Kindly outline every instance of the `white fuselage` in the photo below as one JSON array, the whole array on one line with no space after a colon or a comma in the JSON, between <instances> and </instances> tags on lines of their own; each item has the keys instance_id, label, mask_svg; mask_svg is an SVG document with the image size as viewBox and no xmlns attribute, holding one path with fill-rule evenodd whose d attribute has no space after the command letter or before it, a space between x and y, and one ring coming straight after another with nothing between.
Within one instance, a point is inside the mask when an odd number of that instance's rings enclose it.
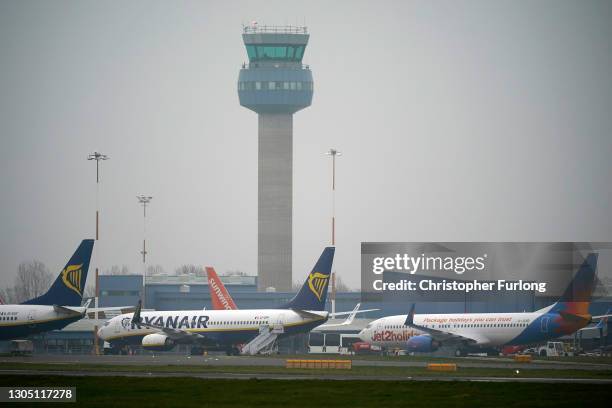
<instances>
[{"instance_id":1,"label":"white fuselage","mask_svg":"<svg viewBox=\"0 0 612 408\"><path fill-rule=\"evenodd\" d=\"M437 330L475 340L476 344L480 346L500 346L508 343L521 334L534 320L540 316L541 312L531 313L481 313L459 314L430 314L414 315L414 325ZM386 348L401 348L405 346L409 337L428 334L426 332L403 325L408 315L397 315L382 318L371 322L360 334L361 339L371 344Z\"/></svg>"},{"instance_id":2,"label":"white fuselage","mask_svg":"<svg viewBox=\"0 0 612 408\"><path fill-rule=\"evenodd\" d=\"M56 311L54 306L40 305L0 305L0 339L4 340L22 337L35 333L63 328L68 324L83 317L78 314L83 312L85 308L75 307L70 307L75 312L70 314Z\"/></svg>"},{"instance_id":3,"label":"white fuselage","mask_svg":"<svg viewBox=\"0 0 612 408\"><path fill-rule=\"evenodd\" d=\"M236 342L245 341L257 335L261 326L282 327L285 333L305 331L324 323L328 317L328 313L324 311L307 312L318 316L304 316L295 311L288 309L253 309L251 310L203 310L181 311L149 311L141 313L141 320L144 324L149 323L184 332L193 333L222 342ZM129 313L114 317L98 330L99 337L108 342L121 341L127 338L144 336L160 332L159 329L135 325L131 323L133 314Z\"/></svg>"}]
</instances>

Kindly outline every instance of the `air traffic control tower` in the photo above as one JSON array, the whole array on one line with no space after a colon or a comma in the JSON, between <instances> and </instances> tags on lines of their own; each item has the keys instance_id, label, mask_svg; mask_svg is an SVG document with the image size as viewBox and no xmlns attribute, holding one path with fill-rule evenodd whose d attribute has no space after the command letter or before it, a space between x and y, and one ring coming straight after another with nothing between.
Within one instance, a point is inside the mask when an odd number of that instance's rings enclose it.
<instances>
[{"instance_id":1,"label":"air traffic control tower","mask_svg":"<svg viewBox=\"0 0 612 408\"><path fill-rule=\"evenodd\" d=\"M258 114L258 290L266 290L271 287L278 291L289 292L292 288L292 181L293 113L311 105L313 90L312 74L308 66L301 63L309 37L306 27L284 26L258 26L254 24L243 28L243 39L250 63L244 63L239 75L238 88L240 104Z\"/></svg>"}]
</instances>

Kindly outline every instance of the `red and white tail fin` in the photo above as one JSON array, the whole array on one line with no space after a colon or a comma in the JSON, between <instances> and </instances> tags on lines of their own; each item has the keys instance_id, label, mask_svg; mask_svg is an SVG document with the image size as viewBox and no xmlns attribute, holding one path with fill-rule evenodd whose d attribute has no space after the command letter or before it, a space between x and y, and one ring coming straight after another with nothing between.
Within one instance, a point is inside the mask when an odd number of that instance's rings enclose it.
<instances>
[{"instance_id":1,"label":"red and white tail fin","mask_svg":"<svg viewBox=\"0 0 612 408\"><path fill-rule=\"evenodd\" d=\"M208 279L209 288L211 296L213 308L215 310L236 310L238 309L232 298L219 277L218 276L213 267L205 267Z\"/></svg>"}]
</instances>

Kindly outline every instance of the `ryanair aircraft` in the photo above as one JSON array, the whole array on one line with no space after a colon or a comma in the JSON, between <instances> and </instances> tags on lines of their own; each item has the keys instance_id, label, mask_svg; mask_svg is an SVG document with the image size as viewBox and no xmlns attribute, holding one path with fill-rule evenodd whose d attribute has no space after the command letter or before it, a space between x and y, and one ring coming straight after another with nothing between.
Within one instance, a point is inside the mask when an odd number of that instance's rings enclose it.
<instances>
[{"instance_id":1,"label":"ryanair aircraft","mask_svg":"<svg viewBox=\"0 0 612 408\"><path fill-rule=\"evenodd\" d=\"M145 349L156 350L169 350L179 343L190 344L200 347L223 348L230 354L255 354L271 346L277 338L309 331L325 322L329 317L328 312L324 310L335 248L327 246L301 289L291 301L279 309L164 311L140 312L141 308L140 304L134 313L119 315L109 320L98 332L98 336L115 348L119 348L129 344L141 344ZM237 346L242 344L246 344L240 351Z\"/></svg>"},{"instance_id":2,"label":"ryanair aircraft","mask_svg":"<svg viewBox=\"0 0 612 408\"><path fill-rule=\"evenodd\" d=\"M389 349L398 348L414 352L432 352L443 346L454 346L456 356L465 356L468 350L476 350L484 348L492 348L508 345L524 345L540 343L573 333L600 319L605 319L609 315L591 316L589 310L591 295L594 288L597 264L597 254L592 253L588 255L559 301L538 311L527 313L479 313L457 314L426 314L414 315L414 304L408 315L390 316L375 320L359 333L363 341Z\"/></svg>"},{"instance_id":3,"label":"ryanair aircraft","mask_svg":"<svg viewBox=\"0 0 612 408\"><path fill-rule=\"evenodd\" d=\"M0 340L6 340L25 337L31 334L60 329L84 317L87 307L80 307L88 271L94 240L83 240L75 252L50 288L45 294L17 305L0 305Z\"/></svg>"}]
</instances>

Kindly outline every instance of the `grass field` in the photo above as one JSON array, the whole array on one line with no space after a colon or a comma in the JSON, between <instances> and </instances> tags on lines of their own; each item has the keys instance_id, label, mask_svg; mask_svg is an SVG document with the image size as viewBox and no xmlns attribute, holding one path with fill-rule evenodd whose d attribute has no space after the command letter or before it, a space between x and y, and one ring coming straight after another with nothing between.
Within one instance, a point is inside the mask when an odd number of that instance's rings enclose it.
<instances>
[{"instance_id":1,"label":"grass field","mask_svg":"<svg viewBox=\"0 0 612 408\"><path fill-rule=\"evenodd\" d=\"M585 370L549 369L525 369L525 366L517 365L510 368L483 368L461 367L455 372L437 372L427 371L425 367L369 366L355 366L350 370L310 369L287 369L283 367L269 366L226 366L204 365L123 365L83 364L53 364L31 363L3 363L0 368L6 370L89 371L116 372L192 373L213 373L268 374L299 374L315 377L325 374L340 374L345 375L376 378L401 377L416 377L420 376L435 377L461 376L466 377L500 377L541 378L612 379L612 370ZM515 373L518 368L519 373Z\"/></svg>"},{"instance_id":2,"label":"grass field","mask_svg":"<svg viewBox=\"0 0 612 408\"><path fill-rule=\"evenodd\" d=\"M611 387L585 384L546 384L500 383L367 381L273 380L205 380L190 378L183 378L79 377L15 376L0 376L0 386L73 386L77 388L77 403L69 406L99 407L110 408L128 406L141 408L150 407L283 407L386 407L508 407L551 407L606 406L612 396ZM57 404L44 404L51 407Z\"/></svg>"}]
</instances>

